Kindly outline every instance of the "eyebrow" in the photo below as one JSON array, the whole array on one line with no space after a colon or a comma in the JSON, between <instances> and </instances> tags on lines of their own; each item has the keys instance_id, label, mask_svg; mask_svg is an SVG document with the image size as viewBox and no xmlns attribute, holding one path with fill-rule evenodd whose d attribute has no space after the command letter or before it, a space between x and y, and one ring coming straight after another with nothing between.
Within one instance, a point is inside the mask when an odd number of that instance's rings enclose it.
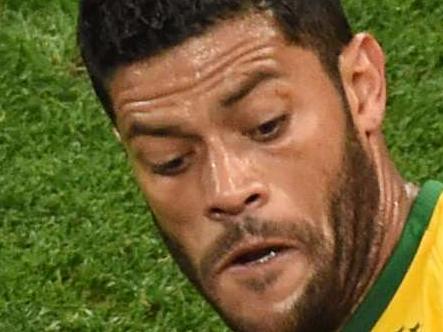
<instances>
[{"instance_id":1,"label":"eyebrow","mask_svg":"<svg viewBox=\"0 0 443 332\"><path fill-rule=\"evenodd\" d=\"M268 71L258 71L249 76L241 85L235 92L230 93L225 96L221 97L221 105L225 107L231 106L239 101L245 97L249 94L259 85L269 80L277 77L278 75L277 73Z\"/></svg>"},{"instance_id":2,"label":"eyebrow","mask_svg":"<svg viewBox=\"0 0 443 332\"><path fill-rule=\"evenodd\" d=\"M188 138L192 136L185 132L178 126L173 125L157 126L152 126L141 121L134 121L130 124L125 137L129 141L139 136L168 137L173 137ZM239 88L235 91L226 95L221 98L221 104L223 107L227 107L231 106L245 97L255 89L259 85L271 79L278 77L277 72L265 71L257 71L252 74L245 80L241 83Z\"/></svg>"},{"instance_id":3,"label":"eyebrow","mask_svg":"<svg viewBox=\"0 0 443 332\"><path fill-rule=\"evenodd\" d=\"M137 121L133 121L130 125L127 131L126 135L126 139L129 141L139 136L167 137L171 136L180 137L189 137L190 135L184 132L179 126L171 125L162 126L156 127L151 126L143 122Z\"/></svg>"}]
</instances>

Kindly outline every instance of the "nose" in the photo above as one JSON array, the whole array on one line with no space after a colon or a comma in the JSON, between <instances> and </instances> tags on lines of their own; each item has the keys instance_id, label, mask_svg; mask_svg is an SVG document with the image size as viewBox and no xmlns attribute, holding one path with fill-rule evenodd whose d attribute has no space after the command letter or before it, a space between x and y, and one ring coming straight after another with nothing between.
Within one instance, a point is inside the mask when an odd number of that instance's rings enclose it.
<instances>
[{"instance_id":1,"label":"nose","mask_svg":"<svg viewBox=\"0 0 443 332\"><path fill-rule=\"evenodd\" d=\"M248 160L242 159L227 151L219 151L219 153L213 155L210 161L208 176L209 180L205 182L207 199L206 216L212 220L219 221L230 219L233 217L249 212L250 213L266 204L269 195L267 187L264 182L260 177L256 169Z\"/></svg>"},{"instance_id":2,"label":"nose","mask_svg":"<svg viewBox=\"0 0 443 332\"><path fill-rule=\"evenodd\" d=\"M210 219L218 221L226 220L228 218L240 215L246 212L251 212L264 205L266 197L260 185L257 183L248 187L236 189L231 191L227 191L217 194L208 206L206 214Z\"/></svg>"}]
</instances>

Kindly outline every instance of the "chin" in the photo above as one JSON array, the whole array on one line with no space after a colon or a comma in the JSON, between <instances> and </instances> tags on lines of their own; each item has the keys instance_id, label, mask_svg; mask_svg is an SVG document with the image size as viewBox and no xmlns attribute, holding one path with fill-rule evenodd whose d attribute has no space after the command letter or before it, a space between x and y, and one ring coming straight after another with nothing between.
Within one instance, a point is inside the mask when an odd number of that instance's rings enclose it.
<instances>
[{"instance_id":1,"label":"chin","mask_svg":"<svg viewBox=\"0 0 443 332\"><path fill-rule=\"evenodd\" d=\"M312 269L307 259L301 251L289 247L271 255L271 257L266 259L261 258L259 262L249 262L245 264L234 264L224 269L212 279L207 295L210 301L231 329L235 331L253 331L274 332L293 331L297 305L302 297L306 287L312 277Z\"/></svg>"}]
</instances>

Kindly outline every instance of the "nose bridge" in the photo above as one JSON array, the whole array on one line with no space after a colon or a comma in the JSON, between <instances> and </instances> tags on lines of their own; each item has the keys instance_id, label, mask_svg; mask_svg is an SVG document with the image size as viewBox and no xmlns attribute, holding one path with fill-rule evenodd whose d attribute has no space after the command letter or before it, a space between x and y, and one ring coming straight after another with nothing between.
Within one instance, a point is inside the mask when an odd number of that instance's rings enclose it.
<instances>
[{"instance_id":1,"label":"nose bridge","mask_svg":"<svg viewBox=\"0 0 443 332\"><path fill-rule=\"evenodd\" d=\"M242 155L233 147L229 147L221 139L211 140L208 149L207 158L207 171L203 179L207 198L206 214L212 219L221 219L229 215L236 215L242 213L247 208L257 207L262 205L266 201L267 193L266 188L253 168L250 160Z\"/></svg>"},{"instance_id":2,"label":"nose bridge","mask_svg":"<svg viewBox=\"0 0 443 332\"><path fill-rule=\"evenodd\" d=\"M214 195L221 195L234 192L240 189L244 185L246 185L245 175L248 161L244 159L242 161L238 154L232 149L228 149L225 143L220 139L213 139L208 150L208 168L209 172L208 177L210 189Z\"/></svg>"}]
</instances>

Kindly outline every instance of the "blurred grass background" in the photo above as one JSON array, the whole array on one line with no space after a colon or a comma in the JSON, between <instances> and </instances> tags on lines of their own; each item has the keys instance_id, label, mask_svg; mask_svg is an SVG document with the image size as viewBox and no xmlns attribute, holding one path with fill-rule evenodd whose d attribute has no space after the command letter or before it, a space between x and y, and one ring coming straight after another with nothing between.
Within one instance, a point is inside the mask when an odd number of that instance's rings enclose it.
<instances>
[{"instance_id":1,"label":"blurred grass background","mask_svg":"<svg viewBox=\"0 0 443 332\"><path fill-rule=\"evenodd\" d=\"M0 331L222 331L226 330L209 308L191 288L175 267L159 239L143 200L135 185L124 154L112 135L111 128L93 95L75 45L76 0L0 0ZM356 31L369 30L379 38L388 54L388 73L390 84L389 111L385 125L387 139L395 160L404 175L418 184L429 178L443 180L443 2L439 0L391 0L366 2L347 0L345 5Z\"/></svg>"}]
</instances>

